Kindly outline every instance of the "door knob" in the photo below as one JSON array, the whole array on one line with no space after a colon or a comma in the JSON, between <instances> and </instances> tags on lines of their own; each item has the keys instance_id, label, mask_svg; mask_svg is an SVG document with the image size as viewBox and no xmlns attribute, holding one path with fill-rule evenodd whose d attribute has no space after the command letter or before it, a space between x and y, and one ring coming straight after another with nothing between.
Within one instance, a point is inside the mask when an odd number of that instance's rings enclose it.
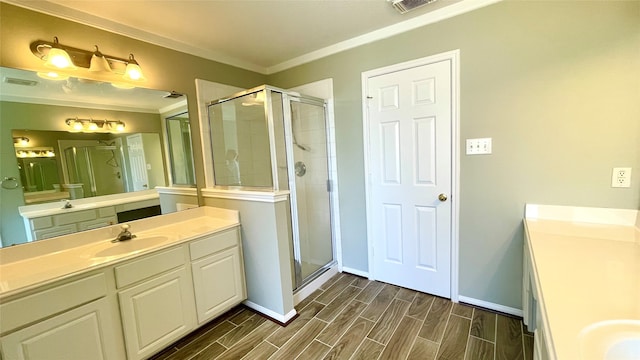
<instances>
[{"instance_id":1,"label":"door knob","mask_svg":"<svg viewBox=\"0 0 640 360\"><path fill-rule=\"evenodd\" d=\"M442 193L440 195L439 193L438 199L443 202L447 200L448 198L446 194Z\"/></svg>"}]
</instances>

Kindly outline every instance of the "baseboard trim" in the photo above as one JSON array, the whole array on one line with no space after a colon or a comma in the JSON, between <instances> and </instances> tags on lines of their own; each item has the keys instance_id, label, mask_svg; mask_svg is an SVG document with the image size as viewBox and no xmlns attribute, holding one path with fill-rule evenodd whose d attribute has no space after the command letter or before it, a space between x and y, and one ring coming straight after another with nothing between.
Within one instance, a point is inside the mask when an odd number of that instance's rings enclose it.
<instances>
[{"instance_id":1,"label":"baseboard trim","mask_svg":"<svg viewBox=\"0 0 640 360\"><path fill-rule=\"evenodd\" d=\"M330 268L322 274L308 284L293 294L293 298L294 306L298 305L302 301L323 285L327 281L332 277L338 273L337 265Z\"/></svg>"},{"instance_id":2,"label":"baseboard trim","mask_svg":"<svg viewBox=\"0 0 640 360\"><path fill-rule=\"evenodd\" d=\"M369 279L369 273L367 272L343 266L342 268L342 272L344 272L359 276L364 277Z\"/></svg>"},{"instance_id":3,"label":"baseboard trim","mask_svg":"<svg viewBox=\"0 0 640 360\"><path fill-rule=\"evenodd\" d=\"M459 302L465 303L496 311L503 313L520 317L524 316L523 310L510 307L494 303L481 300L460 295L458 298Z\"/></svg>"},{"instance_id":4,"label":"baseboard trim","mask_svg":"<svg viewBox=\"0 0 640 360\"><path fill-rule=\"evenodd\" d=\"M283 326L285 326L293 319L298 315L295 309L291 310L291 311L284 315L275 312L271 310L252 302L248 300L246 300L242 303L246 306L260 313L266 317L278 323Z\"/></svg>"}]
</instances>

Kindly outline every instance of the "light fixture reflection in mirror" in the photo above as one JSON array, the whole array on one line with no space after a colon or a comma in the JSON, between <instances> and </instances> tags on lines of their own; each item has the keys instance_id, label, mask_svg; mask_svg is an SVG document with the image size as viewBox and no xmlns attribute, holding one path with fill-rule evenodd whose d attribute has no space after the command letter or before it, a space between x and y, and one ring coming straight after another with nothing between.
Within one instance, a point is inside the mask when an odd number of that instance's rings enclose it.
<instances>
[{"instance_id":1,"label":"light fixture reflection in mirror","mask_svg":"<svg viewBox=\"0 0 640 360\"><path fill-rule=\"evenodd\" d=\"M43 196L65 195L62 184L73 185L75 180L65 180L62 162L65 155L57 140L77 141L100 140L110 143L119 138L141 134L144 146L151 141L146 134L155 133L157 137L153 142L159 146L148 152L149 157L145 162L151 164L152 171L158 170L157 182L139 182L139 186L125 179L125 172L131 173L128 167L128 156L117 156L120 172L128 194L120 193L105 196L124 198L135 195L136 189L152 189L156 186L168 186L170 177L168 155L164 148L163 131L164 115L177 113L174 109L187 109L187 96L173 97L170 91L153 90L136 87L123 91L114 87L108 82L85 82L72 75L68 80L57 82L45 80L37 76L36 72L0 67L0 133L31 139L26 147L16 147L11 139L2 143L0 167L4 176L15 176L17 185L10 193L4 190L2 199L1 236L4 247L27 242L24 221L17 210L19 206L45 204L41 202ZM91 132L74 131L63 122L74 117L82 118L121 121L125 123L124 131L102 132ZM86 148L97 152L93 169L104 174L95 174L98 180L106 180L118 175L118 168L106 165L108 161L115 165L111 160L114 152L128 151L125 146L115 149L103 144L102 148ZM49 157L29 157L27 151L24 158L16 155L16 150L48 146L53 147L55 156ZM101 203L101 196L77 200L89 203ZM20 167L28 172L29 181L21 179ZM87 69L79 68L76 73L81 76L89 73ZM189 194L189 203L197 203L196 192L193 193L194 202ZM70 144L79 150L85 143ZM89 185L84 195L91 195L91 189ZM39 131L46 131L46 135L35 134ZM152 155L159 160L152 163ZM56 205L60 200L50 200ZM102 193L101 188L97 185L98 193ZM15 129L23 129L18 132L12 133ZM82 159L77 158L76 162L80 164ZM24 197L20 196L24 189Z\"/></svg>"},{"instance_id":2,"label":"light fixture reflection in mirror","mask_svg":"<svg viewBox=\"0 0 640 360\"><path fill-rule=\"evenodd\" d=\"M30 140L29 138L22 136L18 137L15 137L13 138L15 147L16 146L20 146L22 147L27 146Z\"/></svg>"},{"instance_id":3,"label":"light fixture reflection in mirror","mask_svg":"<svg viewBox=\"0 0 640 360\"><path fill-rule=\"evenodd\" d=\"M125 129L125 122L118 120L106 120L83 119L77 117L75 118L69 118L65 120L65 124L71 129L68 131L79 132L123 132Z\"/></svg>"}]
</instances>

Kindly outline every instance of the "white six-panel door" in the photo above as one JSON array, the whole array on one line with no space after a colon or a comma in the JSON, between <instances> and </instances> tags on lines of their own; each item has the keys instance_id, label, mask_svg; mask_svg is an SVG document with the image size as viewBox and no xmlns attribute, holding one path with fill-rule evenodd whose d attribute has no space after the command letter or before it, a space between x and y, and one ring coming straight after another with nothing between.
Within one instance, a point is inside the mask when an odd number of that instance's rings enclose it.
<instances>
[{"instance_id":1,"label":"white six-panel door","mask_svg":"<svg viewBox=\"0 0 640 360\"><path fill-rule=\"evenodd\" d=\"M369 241L373 248L373 279L445 297L451 297L451 242L452 144L452 60L444 60L369 77L366 81L368 133L368 183Z\"/></svg>"},{"instance_id":2,"label":"white six-panel door","mask_svg":"<svg viewBox=\"0 0 640 360\"><path fill-rule=\"evenodd\" d=\"M133 191L148 190L148 178L145 155L144 152L143 139L141 134L134 134L126 137L128 149L128 156L129 158Z\"/></svg>"}]
</instances>

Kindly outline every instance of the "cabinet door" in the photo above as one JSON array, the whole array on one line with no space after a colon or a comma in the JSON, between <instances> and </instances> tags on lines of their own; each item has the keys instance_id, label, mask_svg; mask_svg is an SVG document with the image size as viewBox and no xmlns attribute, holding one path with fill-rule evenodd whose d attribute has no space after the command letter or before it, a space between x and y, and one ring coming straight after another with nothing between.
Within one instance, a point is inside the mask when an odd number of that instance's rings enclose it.
<instances>
[{"instance_id":1,"label":"cabinet door","mask_svg":"<svg viewBox=\"0 0 640 360\"><path fill-rule=\"evenodd\" d=\"M186 268L182 267L122 291L118 293L127 354L129 360L144 358L156 351L168 345L196 327L193 293Z\"/></svg>"},{"instance_id":2,"label":"cabinet door","mask_svg":"<svg viewBox=\"0 0 640 360\"><path fill-rule=\"evenodd\" d=\"M80 360L93 359L97 360L106 359L121 359L123 355L118 350L121 346L116 340L116 332L113 325L113 319L110 315L107 299L103 298L95 301L33 325L5 336L1 340L3 355L5 359L28 360L46 360L51 359Z\"/></svg>"},{"instance_id":3,"label":"cabinet door","mask_svg":"<svg viewBox=\"0 0 640 360\"><path fill-rule=\"evenodd\" d=\"M231 307L243 301L246 297L246 293L244 285L244 275L239 248L233 247L192 263L192 270L196 300L196 305L198 322L202 323L222 313Z\"/></svg>"}]
</instances>

